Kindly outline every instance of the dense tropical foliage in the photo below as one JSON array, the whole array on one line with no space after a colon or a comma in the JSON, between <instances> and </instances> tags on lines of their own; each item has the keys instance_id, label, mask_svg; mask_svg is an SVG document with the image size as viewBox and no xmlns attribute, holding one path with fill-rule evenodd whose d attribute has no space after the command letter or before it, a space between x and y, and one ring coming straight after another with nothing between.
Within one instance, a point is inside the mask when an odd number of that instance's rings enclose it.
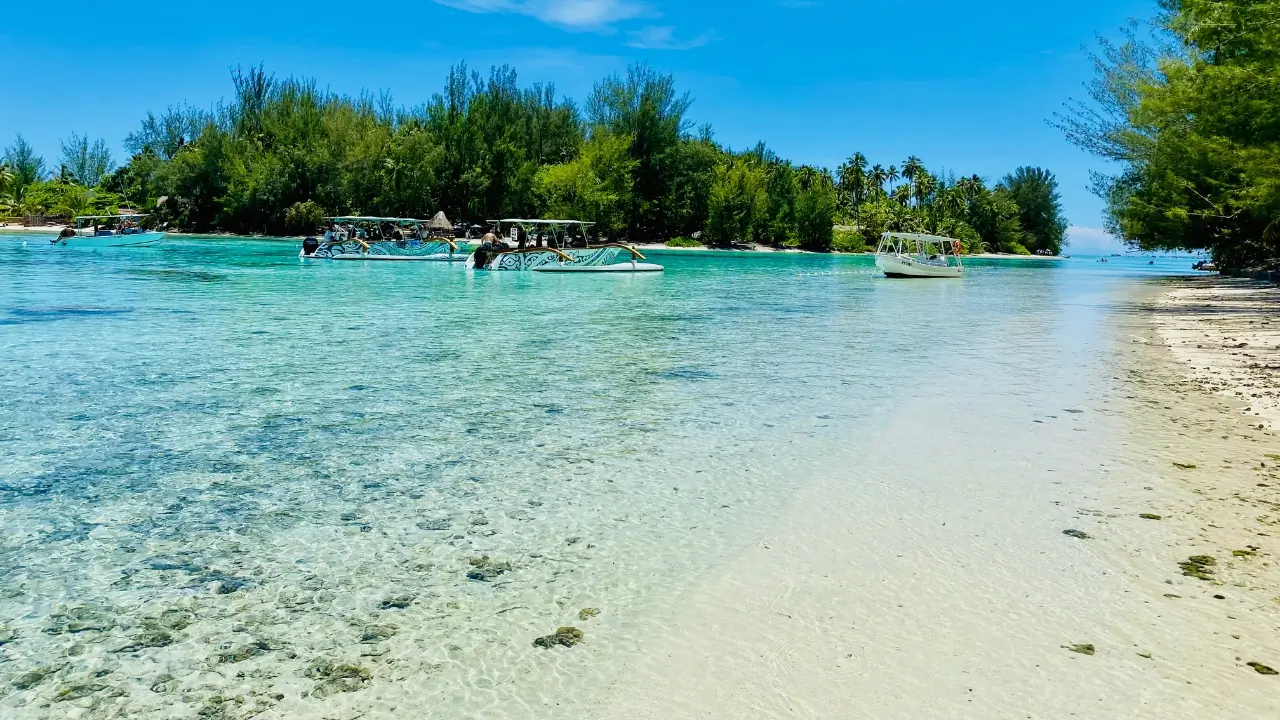
<instances>
[{"instance_id":1,"label":"dense tropical foliage","mask_svg":"<svg viewBox=\"0 0 1280 720\"><path fill-rule=\"evenodd\" d=\"M452 219L478 223L503 216L561 216L593 221L609 237L641 242L696 238L711 246L747 242L820 250L863 250L886 230L931 232L962 238L969 250L1057 253L1064 239L1056 182L1048 171L1023 167L993 186L974 176L957 179L929 172L917 157L886 169L856 153L836 171L788 162L762 144L740 152L718 143L709 127L694 128L688 116L692 98L677 91L673 78L642 64L598 83L583 106L559 97L550 85L519 86L515 71L504 65L483 76L460 65L449 73L443 90L420 107L398 107L388 95L344 97L319 89L313 81L275 78L257 67L233 72L233 98L207 111L184 105L149 114L123 144L133 157L117 168L102 141L76 135L64 143L60 169L53 178L21 136L4 153L1 189L11 212L64 215L122 205L149 210L158 225L194 231L288 234L312 232L321 216L354 214L427 217L441 209Z\"/></svg>"},{"instance_id":2,"label":"dense tropical foliage","mask_svg":"<svg viewBox=\"0 0 1280 720\"><path fill-rule=\"evenodd\" d=\"M1108 230L1145 249L1209 249L1220 266L1234 268L1276 262L1280 249L1280 0L1159 0L1159 15L1147 25L1131 25L1121 43L1103 40L1095 61L1098 73L1090 89L1090 101L1075 103L1059 123L1073 142L1119 165L1116 174L1096 176L1096 190L1108 201Z\"/></svg>"}]
</instances>

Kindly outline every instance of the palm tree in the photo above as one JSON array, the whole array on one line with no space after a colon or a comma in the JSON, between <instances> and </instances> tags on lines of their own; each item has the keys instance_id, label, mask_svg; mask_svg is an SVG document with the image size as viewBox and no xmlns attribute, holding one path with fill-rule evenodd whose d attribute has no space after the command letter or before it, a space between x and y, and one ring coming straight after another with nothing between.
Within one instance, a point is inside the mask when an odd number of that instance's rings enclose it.
<instances>
[{"instance_id":1,"label":"palm tree","mask_svg":"<svg viewBox=\"0 0 1280 720\"><path fill-rule=\"evenodd\" d=\"M912 196L912 187L908 184L903 184L894 188L892 195L893 199L895 200L905 207L909 204Z\"/></svg>"},{"instance_id":2,"label":"palm tree","mask_svg":"<svg viewBox=\"0 0 1280 720\"><path fill-rule=\"evenodd\" d=\"M889 178L888 172L880 165L876 164L871 169L869 178L872 190L879 195L884 195L885 191L884 187Z\"/></svg>"},{"instance_id":3,"label":"palm tree","mask_svg":"<svg viewBox=\"0 0 1280 720\"><path fill-rule=\"evenodd\" d=\"M839 181L838 186L841 192L849 198L855 220L866 193L868 180L866 173L867 159L861 152L855 152L839 169Z\"/></svg>"},{"instance_id":4,"label":"palm tree","mask_svg":"<svg viewBox=\"0 0 1280 720\"><path fill-rule=\"evenodd\" d=\"M3 192L16 177L13 171L8 164L4 164L0 163L0 192Z\"/></svg>"},{"instance_id":5,"label":"palm tree","mask_svg":"<svg viewBox=\"0 0 1280 720\"><path fill-rule=\"evenodd\" d=\"M923 205L926 199L932 197L938 186L937 180L930 174L926 171L922 170L917 176L913 191L913 195L916 201L916 206L919 207Z\"/></svg>"},{"instance_id":6,"label":"palm tree","mask_svg":"<svg viewBox=\"0 0 1280 720\"><path fill-rule=\"evenodd\" d=\"M904 163L901 173L904 178L912 183L924 170L922 162L917 156L911 155Z\"/></svg>"},{"instance_id":7,"label":"palm tree","mask_svg":"<svg viewBox=\"0 0 1280 720\"><path fill-rule=\"evenodd\" d=\"M897 168L892 164L887 171L887 180L890 185L895 185L900 178L901 177Z\"/></svg>"}]
</instances>

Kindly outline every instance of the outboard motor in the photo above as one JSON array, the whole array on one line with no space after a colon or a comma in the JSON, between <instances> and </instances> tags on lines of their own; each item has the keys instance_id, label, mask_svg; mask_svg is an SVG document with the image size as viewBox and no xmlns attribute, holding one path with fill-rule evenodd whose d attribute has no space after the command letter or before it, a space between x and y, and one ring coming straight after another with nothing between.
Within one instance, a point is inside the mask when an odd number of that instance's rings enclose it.
<instances>
[{"instance_id":1,"label":"outboard motor","mask_svg":"<svg viewBox=\"0 0 1280 720\"><path fill-rule=\"evenodd\" d=\"M306 237L303 242L303 249L304 255L309 256L314 255L321 245L315 237Z\"/></svg>"}]
</instances>

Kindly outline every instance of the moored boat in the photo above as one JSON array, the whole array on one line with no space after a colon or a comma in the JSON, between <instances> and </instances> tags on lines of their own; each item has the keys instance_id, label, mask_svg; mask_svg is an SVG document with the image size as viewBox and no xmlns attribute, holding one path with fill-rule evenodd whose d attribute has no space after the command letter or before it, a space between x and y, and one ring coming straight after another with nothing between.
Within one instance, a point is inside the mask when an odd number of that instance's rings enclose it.
<instances>
[{"instance_id":1,"label":"moored boat","mask_svg":"<svg viewBox=\"0 0 1280 720\"><path fill-rule=\"evenodd\" d=\"M470 249L465 241L460 243L452 237L452 226L441 212L431 221L409 218L395 218L348 216L325 218L329 225L322 239L308 238L299 254L302 259L325 259L341 261L415 261L460 262L467 260Z\"/></svg>"},{"instance_id":2,"label":"moored boat","mask_svg":"<svg viewBox=\"0 0 1280 720\"><path fill-rule=\"evenodd\" d=\"M662 272L665 267L650 262L634 247L620 243L592 243L590 229L595 223L571 220L523 219L489 220L493 231L485 236L484 242L467 260L467 268L491 271L525 271L549 273L625 273Z\"/></svg>"},{"instance_id":3,"label":"moored boat","mask_svg":"<svg viewBox=\"0 0 1280 720\"><path fill-rule=\"evenodd\" d=\"M157 244L165 238L165 233L143 229L140 222L149 215L141 214L119 214L113 215L78 216L74 218L75 228L66 228L51 243L58 246L84 248L145 247Z\"/></svg>"},{"instance_id":4,"label":"moored boat","mask_svg":"<svg viewBox=\"0 0 1280 720\"><path fill-rule=\"evenodd\" d=\"M912 233L886 232L882 236L875 255L875 264L889 278L961 277L963 272L963 265L959 257L960 241L945 237Z\"/></svg>"}]
</instances>

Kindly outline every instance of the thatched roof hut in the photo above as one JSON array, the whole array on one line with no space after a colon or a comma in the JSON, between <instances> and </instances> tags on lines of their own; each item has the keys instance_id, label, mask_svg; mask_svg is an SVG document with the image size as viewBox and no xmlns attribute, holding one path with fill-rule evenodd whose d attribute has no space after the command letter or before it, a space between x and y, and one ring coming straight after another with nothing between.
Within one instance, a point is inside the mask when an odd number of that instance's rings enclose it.
<instances>
[{"instance_id":1,"label":"thatched roof hut","mask_svg":"<svg viewBox=\"0 0 1280 720\"><path fill-rule=\"evenodd\" d=\"M453 226L442 210L436 213L434 217L428 222L428 230L435 232L453 232Z\"/></svg>"}]
</instances>

